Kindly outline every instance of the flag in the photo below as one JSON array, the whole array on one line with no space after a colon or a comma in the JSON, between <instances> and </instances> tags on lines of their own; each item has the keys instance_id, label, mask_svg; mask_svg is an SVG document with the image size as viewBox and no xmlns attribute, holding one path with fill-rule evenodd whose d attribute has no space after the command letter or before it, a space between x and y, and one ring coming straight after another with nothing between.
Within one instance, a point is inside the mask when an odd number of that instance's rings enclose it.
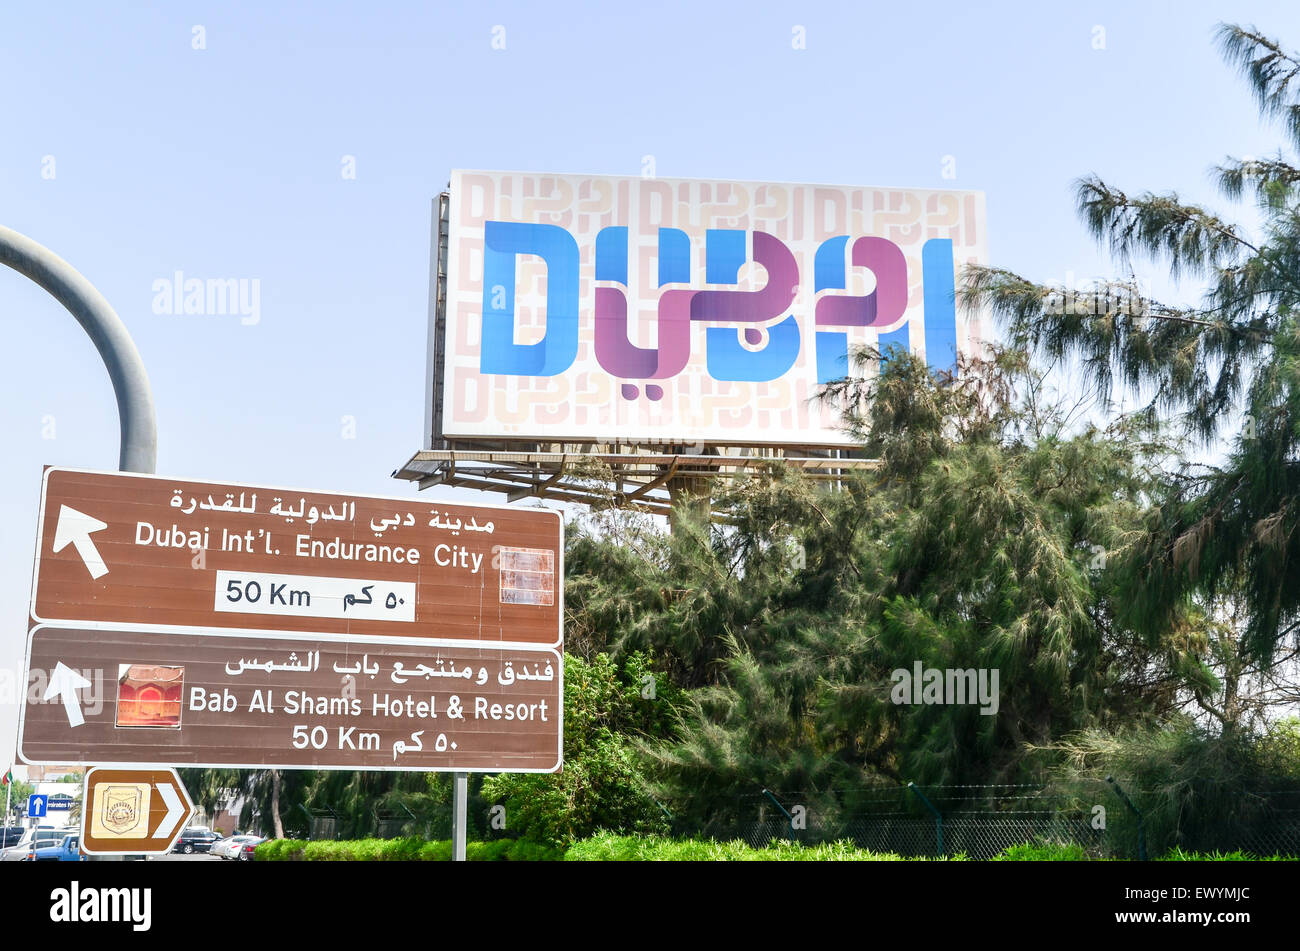
<instances>
[{"instance_id":1,"label":"flag","mask_svg":"<svg viewBox=\"0 0 1300 951\"><path fill-rule=\"evenodd\" d=\"M12 767L10 767L4 775L2 780L0 780L0 785L5 786L11 785L13 781Z\"/></svg>"}]
</instances>

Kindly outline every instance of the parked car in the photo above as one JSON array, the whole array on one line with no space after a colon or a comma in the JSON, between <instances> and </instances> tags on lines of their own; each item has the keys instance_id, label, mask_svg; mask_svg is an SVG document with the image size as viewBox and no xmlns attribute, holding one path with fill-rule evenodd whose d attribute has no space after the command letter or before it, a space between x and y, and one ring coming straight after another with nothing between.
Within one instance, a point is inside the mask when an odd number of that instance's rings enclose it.
<instances>
[{"instance_id":1,"label":"parked car","mask_svg":"<svg viewBox=\"0 0 1300 951\"><path fill-rule=\"evenodd\" d=\"M50 826L39 826L34 829L29 829L17 845L0 852L0 861L27 861L30 853L38 849L57 845L68 833L65 828Z\"/></svg>"},{"instance_id":2,"label":"parked car","mask_svg":"<svg viewBox=\"0 0 1300 951\"><path fill-rule=\"evenodd\" d=\"M258 838L250 835L239 835L225 838L212 845L210 854L225 859L237 858L237 849L246 842Z\"/></svg>"},{"instance_id":3,"label":"parked car","mask_svg":"<svg viewBox=\"0 0 1300 951\"><path fill-rule=\"evenodd\" d=\"M0 829L0 849L7 848L18 845L26 834L27 830L20 826L10 826Z\"/></svg>"},{"instance_id":4,"label":"parked car","mask_svg":"<svg viewBox=\"0 0 1300 951\"><path fill-rule=\"evenodd\" d=\"M239 846L237 852L236 856L239 860L246 861L251 861L255 850L257 846L267 841L267 837L256 837Z\"/></svg>"},{"instance_id":5,"label":"parked car","mask_svg":"<svg viewBox=\"0 0 1300 951\"><path fill-rule=\"evenodd\" d=\"M65 835L60 844L33 849L27 857L26 861L84 861L85 857L79 850L79 835Z\"/></svg>"},{"instance_id":6,"label":"parked car","mask_svg":"<svg viewBox=\"0 0 1300 951\"><path fill-rule=\"evenodd\" d=\"M221 841L221 836L206 828L200 827L191 827L183 830L174 847L173 851L189 854L196 852L208 852L216 842Z\"/></svg>"}]
</instances>

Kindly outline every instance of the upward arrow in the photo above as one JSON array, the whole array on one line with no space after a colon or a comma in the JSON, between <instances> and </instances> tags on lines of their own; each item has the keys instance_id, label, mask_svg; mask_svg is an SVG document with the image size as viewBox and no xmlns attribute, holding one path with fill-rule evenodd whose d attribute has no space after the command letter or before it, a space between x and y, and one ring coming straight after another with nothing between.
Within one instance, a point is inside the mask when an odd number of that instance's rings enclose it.
<instances>
[{"instance_id":1,"label":"upward arrow","mask_svg":"<svg viewBox=\"0 0 1300 951\"><path fill-rule=\"evenodd\" d=\"M69 543L73 544L93 579L98 579L109 571L90 537L91 533L106 529L107 524L66 505L61 504L53 544L53 552L57 553L63 550Z\"/></svg>"},{"instance_id":2,"label":"upward arrow","mask_svg":"<svg viewBox=\"0 0 1300 951\"><path fill-rule=\"evenodd\" d=\"M77 690L91 687L90 681L59 661L53 671L43 699L47 701L55 697L61 697L71 727L75 728L83 724L84 720L79 703Z\"/></svg>"}]
</instances>

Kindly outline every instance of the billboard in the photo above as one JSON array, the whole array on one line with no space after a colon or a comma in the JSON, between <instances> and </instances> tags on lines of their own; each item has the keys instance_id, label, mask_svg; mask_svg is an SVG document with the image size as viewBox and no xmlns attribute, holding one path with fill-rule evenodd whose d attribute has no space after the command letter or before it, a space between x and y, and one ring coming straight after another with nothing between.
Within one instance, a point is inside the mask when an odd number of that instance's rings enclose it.
<instances>
[{"instance_id":1,"label":"billboard","mask_svg":"<svg viewBox=\"0 0 1300 951\"><path fill-rule=\"evenodd\" d=\"M441 372L435 415L448 439L820 446L851 446L834 407L814 400L822 384L846 375L850 348L862 344L902 345L944 368L975 347L985 329L954 304L955 274L964 263L985 263L984 196L980 192L457 170L452 173L445 268L445 326L434 336L433 373Z\"/></svg>"}]
</instances>

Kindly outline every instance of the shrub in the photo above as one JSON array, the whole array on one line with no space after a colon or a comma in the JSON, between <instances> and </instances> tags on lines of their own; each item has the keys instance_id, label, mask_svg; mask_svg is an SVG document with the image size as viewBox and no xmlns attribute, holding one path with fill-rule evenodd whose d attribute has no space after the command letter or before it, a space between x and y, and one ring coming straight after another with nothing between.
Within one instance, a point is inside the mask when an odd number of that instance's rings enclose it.
<instances>
[{"instance_id":1,"label":"shrub","mask_svg":"<svg viewBox=\"0 0 1300 951\"><path fill-rule=\"evenodd\" d=\"M633 654L621 670L608 655L599 654L590 662L566 653L564 679L564 766L562 772L547 774L501 773L485 778L482 789L483 798L505 805L510 830L534 841L559 847L603 828L638 833L667 832L665 816L644 789L646 785L630 736L668 729L664 723L673 708L674 688L664 684L659 703L649 704L638 694L645 677L656 677L643 654Z\"/></svg>"},{"instance_id":2,"label":"shrub","mask_svg":"<svg viewBox=\"0 0 1300 951\"><path fill-rule=\"evenodd\" d=\"M286 839L275 839L259 844L254 851L254 861L293 861L302 859L302 850L307 844L306 840Z\"/></svg>"},{"instance_id":3,"label":"shrub","mask_svg":"<svg viewBox=\"0 0 1300 951\"><path fill-rule=\"evenodd\" d=\"M1238 850L1230 852L1188 852L1179 847L1175 847L1156 861L1294 861L1294 858L1275 854L1271 856L1262 857Z\"/></svg>"},{"instance_id":4,"label":"shrub","mask_svg":"<svg viewBox=\"0 0 1300 951\"><path fill-rule=\"evenodd\" d=\"M569 847L564 856L566 861L898 861L902 858L893 853L875 853L857 848L850 842L844 841L807 846L782 840L774 840L765 848L754 848L741 841L720 842L713 840L675 840L657 836L622 836L607 832L602 832Z\"/></svg>"},{"instance_id":5,"label":"shrub","mask_svg":"<svg viewBox=\"0 0 1300 951\"><path fill-rule=\"evenodd\" d=\"M260 845L254 854L257 861L450 861L452 857L452 844L450 840L427 841L414 837L388 840L374 839L339 841L273 840ZM466 844L466 858L470 861L535 861L558 860L564 856L562 852L544 845L524 840L497 840L489 842L472 841Z\"/></svg>"},{"instance_id":6,"label":"shrub","mask_svg":"<svg viewBox=\"0 0 1300 951\"><path fill-rule=\"evenodd\" d=\"M995 861L1085 861L1091 858L1082 845L1073 844L1041 842L1027 843L1011 846L995 857Z\"/></svg>"}]
</instances>

